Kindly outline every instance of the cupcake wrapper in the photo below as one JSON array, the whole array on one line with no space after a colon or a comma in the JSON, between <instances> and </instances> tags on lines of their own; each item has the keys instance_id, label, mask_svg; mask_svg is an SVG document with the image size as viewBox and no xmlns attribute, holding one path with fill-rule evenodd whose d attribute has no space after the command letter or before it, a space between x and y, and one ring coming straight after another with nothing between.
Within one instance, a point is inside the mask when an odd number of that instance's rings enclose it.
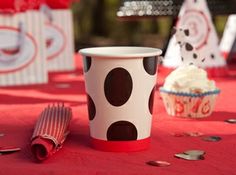
<instances>
[{"instance_id":1,"label":"cupcake wrapper","mask_svg":"<svg viewBox=\"0 0 236 175\"><path fill-rule=\"evenodd\" d=\"M172 116L182 117L189 118L203 118L211 115L213 111L215 104L215 100L217 96L220 92L219 90L211 91L204 93L200 94L182 93L178 93L161 89L160 88L162 98L164 103L164 105L168 114Z\"/></svg>"},{"instance_id":2,"label":"cupcake wrapper","mask_svg":"<svg viewBox=\"0 0 236 175\"><path fill-rule=\"evenodd\" d=\"M194 97L204 97L210 95L216 95L220 93L220 91L221 90L217 89L213 91L209 91L202 93L198 94L194 93L178 92L171 91L165 90L165 89L161 87L160 90L160 92L165 93L166 93L179 96Z\"/></svg>"}]
</instances>

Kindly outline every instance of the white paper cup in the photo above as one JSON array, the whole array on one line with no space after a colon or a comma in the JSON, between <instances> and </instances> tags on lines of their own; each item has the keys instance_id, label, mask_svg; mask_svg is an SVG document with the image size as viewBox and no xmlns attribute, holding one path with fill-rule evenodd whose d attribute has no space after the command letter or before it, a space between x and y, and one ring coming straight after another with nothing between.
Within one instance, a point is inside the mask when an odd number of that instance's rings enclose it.
<instances>
[{"instance_id":1,"label":"white paper cup","mask_svg":"<svg viewBox=\"0 0 236 175\"><path fill-rule=\"evenodd\" d=\"M144 47L96 47L94 48L87 48L79 51L83 56L85 82L87 97L89 118L90 122L90 133L93 147L100 150L109 151L121 151L123 152L143 150L148 148L150 141L150 135L152 119L152 109L156 82L158 57L162 52L160 49Z\"/></svg>"}]
</instances>

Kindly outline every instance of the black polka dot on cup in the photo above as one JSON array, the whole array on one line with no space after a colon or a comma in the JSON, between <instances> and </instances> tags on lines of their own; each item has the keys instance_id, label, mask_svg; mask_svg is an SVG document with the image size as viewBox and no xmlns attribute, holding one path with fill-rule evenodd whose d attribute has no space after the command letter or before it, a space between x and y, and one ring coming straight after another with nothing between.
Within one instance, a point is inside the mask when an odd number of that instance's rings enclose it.
<instances>
[{"instance_id":1,"label":"black polka dot on cup","mask_svg":"<svg viewBox=\"0 0 236 175\"><path fill-rule=\"evenodd\" d=\"M132 78L128 71L126 69L119 67L117 68L115 68L108 73L105 79L104 88L104 90L106 98L111 105L116 106L120 106L125 104L128 100L129 99L132 92L133 85Z\"/></svg>"},{"instance_id":2,"label":"black polka dot on cup","mask_svg":"<svg viewBox=\"0 0 236 175\"><path fill-rule=\"evenodd\" d=\"M151 75L155 75L156 74L157 62L157 57L153 56L155 57L144 57L143 60L143 65L146 72Z\"/></svg>"},{"instance_id":3,"label":"black polka dot on cup","mask_svg":"<svg viewBox=\"0 0 236 175\"><path fill-rule=\"evenodd\" d=\"M84 66L83 64L84 68L84 72L88 72L91 66L92 60L92 58L87 56L86 55L83 59L83 62Z\"/></svg>"},{"instance_id":4,"label":"black polka dot on cup","mask_svg":"<svg viewBox=\"0 0 236 175\"><path fill-rule=\"evenodd\" d=\"M136 140L137 138L137 130L135 126L135 125L130 122L126 121L119 121L112 123L109 127L107 131L107 140L115 141L119 141Z\"/></svg>"},{"instance_id":5,"label":"black polka dot on cup","mask_svg":"<svg viewBox=\"0 0 236 175\"><path fill-rule=\"evenodd\" d=\"M91 97L87 94L87 105L88 103L87 107L88 106L89 120L93 120L96 114L96 107Z\"/></svg>"},{"instance_id":6,"label":"black polka dot on cup","mask_svg":"<svg viewBox=\"0 0 236 175\"><path fill-rule=\"evenodd\" d=\"M152 115L153 111L153 106L154 98L156 87L155 85L154 88L153 88L149 97L149 105L148 103L149 109L149 111Z\"/></svg>"}]
</instances>

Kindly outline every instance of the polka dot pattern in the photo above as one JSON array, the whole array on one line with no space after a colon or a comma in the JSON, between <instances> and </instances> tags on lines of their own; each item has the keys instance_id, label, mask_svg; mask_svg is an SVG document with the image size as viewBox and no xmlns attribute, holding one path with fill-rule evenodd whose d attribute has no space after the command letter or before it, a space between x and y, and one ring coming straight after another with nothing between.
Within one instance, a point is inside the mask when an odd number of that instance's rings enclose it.
<instances>
[{"instance_id":1,"label":"polka dot pattern","mask_svg":"<svg viewBox=\"0 0 236 175\"><path fill-rule=\"evenodd\" d=\"M155 75L156 74L157 64L157 57L144 57L143 60L143 65L146 72L151 75Z\"/></svg>"},{"instance_id":2,"label":"polka dot pattern","mask_svg":"<svg viewBox=\"0 0 236 175\"><path fill-rule=\"evenodd\" d=\"M191 44L187 43L186 44L185 46L187 51L192 51L193 50L193 46Z\"/></svg>"},{"instance_id":3,"label":"polka dot pattern","mask_svg":"<svg viewBox=\"0 0 236 175\"><path fill-rule=\"evenodd\" d=\"M215 55L213 54L210 55L211 59L215 59Z\"/></svg>"},{"instance_id":4,"label":"polka dot pattern","mask_svg":"<svg viewBox=\"0 0 236 175\"><path fill-rule=\"evenodd\" d=\"M88 72L91 66L92 62L92 58L91 57L85 56L83 59L84 72Z\"/></svg>"},{"instance_id":5,"label":"polka dot pattern","mask_svg":"<svg viewBox=\"0 0 236 175\"><path fill-rule=\"evenodd\" d=\"M96 108L94 102L91 97L87 94L87 102L88 106L87 104L88 108L89 118L90 121L94 119L96 114Z\"/></svg>"},{"instance_id":6,"label":"polka dot pattern","mask_svg":"<svg viewBox=\"0 0 236 175\"><path fill-rule=\"evenodd\" d=\"M117 68L115 68L108 73L105 79L104 88L105 96L107 100L111 105L116 106L121 106L125 104L127 102L131 95L133 86L132 78L128 71L126 69L119 67Z\"/></svg>"},{"instance_id":7,"label":"polka dot pattern","mask_svg":"<svg viewBox=\"0 0 236 175\"><path fill-rule=\"evenodd\" d=\"M156 87L155 85L154 88L153 88L149 97L149 110L152 115L153 113L153 108L154 98Z\"/></svg>"},{"instance_id":8,"label":"polka dot pattern","mask_svg":"<svg viewBox=\"0 0 236 175\"><path fill-rule=\"evenodd\" d=\"M188 29L185 29L184 32L186 36L190 36L188 35L190 34Z\"/></svg>"},{"instance_id":9,"label":"polka dot pattern","mask_svg":"<svg viewBox=\"0 0 236 175\"><path fill-rule=\"evenodd\" d=\"M184 30L180 28L181 29L177 29L176 34L176 38L178 43L179 43L181 55L181 60L184 64L189 65L198 65L201 58L196 51L196 48L188 42L187 38L189 35L189 30L187 29Z\"/></svg>"},{"instance_id":10,"label":"polka dot pattern","mask_svg":"<svg viewBox=\"0 0 236 175\"><path fill-rule=\"evenodd\" d=\"M118 121L111 124L107 131L107 140L114 141L122 141L137 140L138 133L136 128L135 125L130 122L126 121Z\"/></svg>"}]
</instances>

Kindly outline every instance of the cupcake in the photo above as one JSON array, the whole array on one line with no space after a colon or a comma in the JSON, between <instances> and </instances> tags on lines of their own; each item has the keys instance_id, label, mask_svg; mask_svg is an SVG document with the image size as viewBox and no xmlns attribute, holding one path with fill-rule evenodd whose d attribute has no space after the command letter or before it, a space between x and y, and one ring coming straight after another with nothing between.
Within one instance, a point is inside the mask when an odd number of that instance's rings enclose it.
<instances>
[{"instance_id":1,"label":"cupcake","mask_svg":"<svg viewBox=\"0 0 236 175\"><path fill-rule=\"evenodd\" d=\"M216 86L214 81L208 79L206 71L193 65L185 65L178 68L169 74L165 80L164 86L160 88L160 93L164 103L167 113L172 116L182 117L189 118L203 118L211 115L213 111L215 103L216 98L220 91Z\"/></svg>"}]
</instances>

